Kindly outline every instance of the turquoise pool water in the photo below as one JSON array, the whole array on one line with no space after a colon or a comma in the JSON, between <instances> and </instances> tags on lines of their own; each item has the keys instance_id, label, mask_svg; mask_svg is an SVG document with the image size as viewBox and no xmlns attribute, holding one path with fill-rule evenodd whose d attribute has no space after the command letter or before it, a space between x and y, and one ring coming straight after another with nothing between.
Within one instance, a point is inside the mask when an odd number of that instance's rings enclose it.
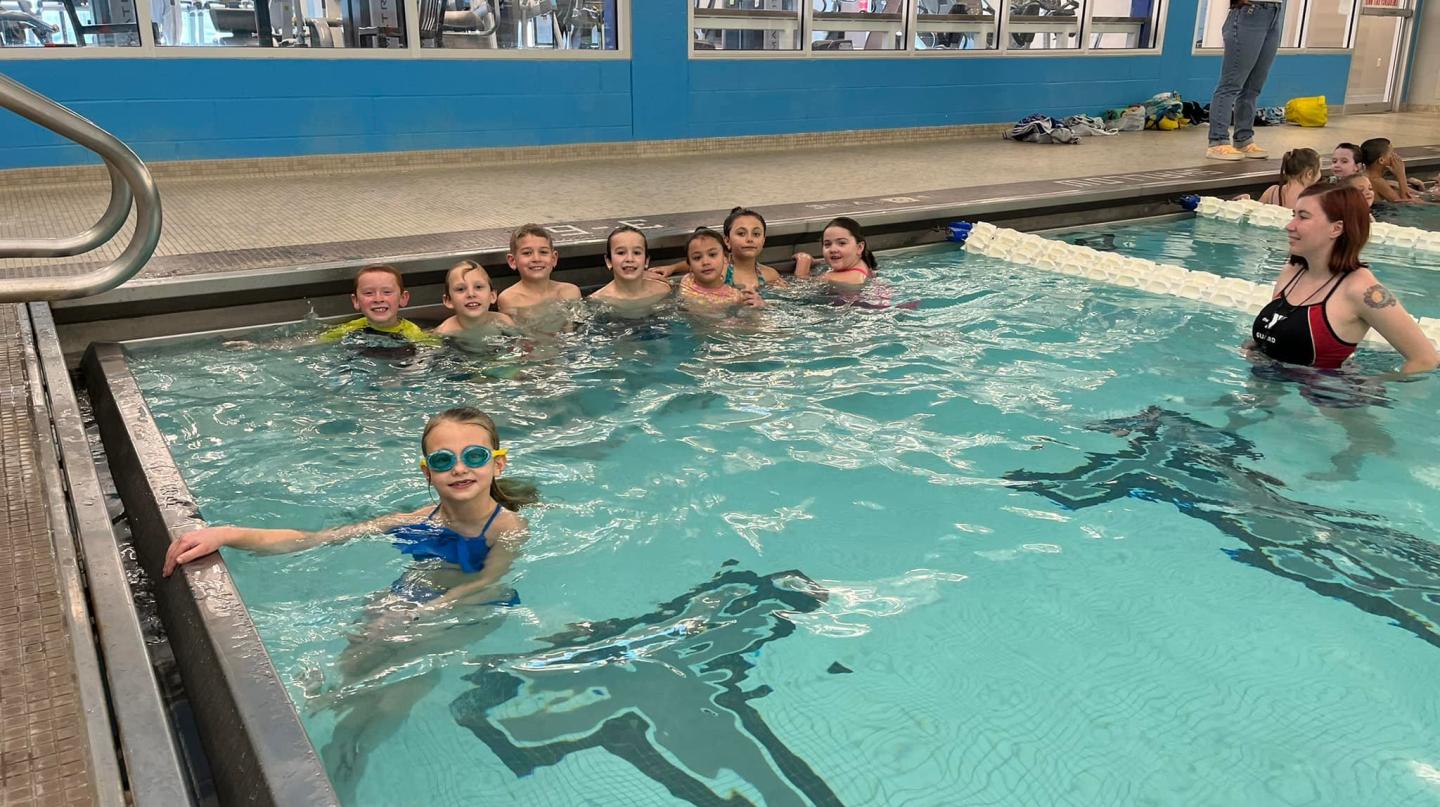
<instances>
[{"instance_id":1,"label":"turquoise pool water","mask_svg":"<svg viewBox=\"0 0 1440 807\"><path fill-rule=\"evenodd\" d=\"M1107 250L1113 249L1123 254L1272 285L1288 256L1288 241L1285 231L1198 217L1152 222L1068 230L1050 237ZM1413 315L1440 317L1440 254L1379 245L1368 245L1362 254L1377 276L1390 288Z\"/></svg>"},{"instance_id":2,"label":"turquoise pool water","mask_svg":"<svg viewBox=\"0 0 1440 807\"><path fill-rule=\"evenodd\" d=\"M277 557L226 551L231 570L347 804L667 805L1435 804L1440 794L1440 496L1440 431L1432 427L1440 395L1433 380L1386 385L1369 408L1324 411L1305 401L1295 384L1257 380L1236 352L1249 318L940 249L882 255L882 275L897 299L920 298L920 310L876 312L781 300L750 327L697 325L675 315L643 326L593 322L552 344L525 342L481 354L439 352L403 367L330 348L231 350L212 342L134 351L134 371L207 520L316 529L426 502L415 442L428 412L466 402L493 412L512 451L510 472L539 482L545 504L531 510L532 536L512 578L524 605L457 631L456 648L399 660L384 685L362 688L344 721L315 694L342 680L335 662L366 598L399 575L405 559L379 537ZM1394 357L1362 349L1363 369L1390 368Z\"/></svg>"},{"instance_id":3,"label":"turquoise pool water","mask_svg":"<svg viewBox=\"0 0 1440 807\"><path fill-rule=\"evenodd\" d=\"M1440 231L1440 198L1431 193L1429 203L1421 204L1390 205L1383 207L1376 214L1377 219L1395 224Z\"/></svg>"}]
</instances>

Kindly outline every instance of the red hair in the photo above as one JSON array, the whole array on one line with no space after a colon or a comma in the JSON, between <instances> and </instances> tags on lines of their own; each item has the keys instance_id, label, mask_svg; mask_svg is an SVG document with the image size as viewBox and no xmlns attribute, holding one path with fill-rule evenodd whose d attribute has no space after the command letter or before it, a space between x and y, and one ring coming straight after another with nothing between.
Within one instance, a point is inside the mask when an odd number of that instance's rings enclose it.
<instances>
[{"instance_id":1,"label":"red hair","mask_svg":"<svg viewBox=\"0 0 1440 807\"><path fill-rule=\"evenodd\" d=\"M356 275L354 281L354 291L358 292L360 280L364 275L372 273L382 273L390 275L394 280L396 284L398 292L405 292L405 287L403 278L396 268L386 265L372 265L361 269Z\"/></svg>"},{"instance_id":2,"label":"red hair","mask_svg":"<svg viewBox=\"0 0 1440 807\"><path fill-rule=\"evenodd\" d=\"M1370 232L1370 210L1361 191L1350 185L1313 185L1300 194L1299 199L1316 197L1322 212L1328 222L1340 222L1343 230L1334 243L1329 261L1329 271L1339 274L1348 273L1364 266L1360 261L1360 252L1368 240ZM1303 259L1292 256L1292 263L1303 263Z\"/></svg>"}]
</instances>

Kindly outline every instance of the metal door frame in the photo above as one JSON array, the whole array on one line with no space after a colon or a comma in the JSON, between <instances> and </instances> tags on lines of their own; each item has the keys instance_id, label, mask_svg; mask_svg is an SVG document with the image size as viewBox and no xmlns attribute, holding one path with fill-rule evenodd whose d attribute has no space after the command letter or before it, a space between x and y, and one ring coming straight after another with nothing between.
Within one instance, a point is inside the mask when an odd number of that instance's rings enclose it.
<instances>
[{"instance_id":1,"label":"metal door frame","mask_svg":"<svg viewBox=\"0 0 1440 807\"><path fill-rule=\"evenodd\" d=\"M1352 44L1358 31L1360 17L1391 17L1400 19L1400 30L1392 56L1394 67L1390 85L1387 89L1389 100L1354 104L1346 102L1345 114L1384 113L1398 111L1406 80L1410 54L1413 46L1414 17L1415 9L1409 6L1392 8L1364 6L1363 0L1356 15L1356 29L1352 36ZM1352 45L1352 62L1355 57Z\"/></svg>"}]
</instances>

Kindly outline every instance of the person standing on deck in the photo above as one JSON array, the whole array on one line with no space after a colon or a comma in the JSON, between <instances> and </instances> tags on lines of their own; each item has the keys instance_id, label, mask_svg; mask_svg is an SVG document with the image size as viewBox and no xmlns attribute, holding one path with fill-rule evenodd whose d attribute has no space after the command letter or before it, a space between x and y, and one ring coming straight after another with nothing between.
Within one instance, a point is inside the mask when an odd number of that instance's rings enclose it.
<instances>
[{"instance_id":1,"label":"person standing on deck","mask_svg":"<svg viewBox=\"0 0 1440 807\"><path fill-rule=\"evenodd\" d=\"M1209 146L1205 155L1212 159L1234 161L1250 158L1264 159L1269 153L1253 142L1256 107L1261 90L1273 63L1284 23L1285 0L1230 0L1230 9L1222 28L1224 52L1220 75L1210 106Z\"/></svg>"}]
</instances>

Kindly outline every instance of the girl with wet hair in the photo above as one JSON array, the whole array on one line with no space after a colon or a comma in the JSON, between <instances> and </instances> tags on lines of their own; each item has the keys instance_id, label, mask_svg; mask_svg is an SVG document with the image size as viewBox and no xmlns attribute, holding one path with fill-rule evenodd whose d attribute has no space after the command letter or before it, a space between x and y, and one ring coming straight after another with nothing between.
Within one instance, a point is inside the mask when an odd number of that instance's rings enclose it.
<instances>
[{"instance_id":1,"label":"girl with wet hair","mask_svg":"<svg viewBox=\"0 0 1440 807\"><path fill-rule=\"evenodd\" d=\"M764 217L758 212L748 208L734 207L726 218L722 230L730 255L730 263L726 275L726 283L737 288L763 289L767 286L785 285L780 273L772 267L759 263L758 258L765 248L767 226Z\"/></svg>"},{"instance_id":2,"label":"girl with wet hair","mask_svg":"<svg viewBox=\"0 0 1440 807\"><path fill-rule=\"evenodd\" d=\"M1291 207L1303 191L1318 182L1321 176L1319 153L1309 148L1300 148L1285 152L1282 158L1279 184L1270 186L1262 195L1259 201L1263 203L1285 207Z\"/></svg>"},{"instance_id":3,"label":"girl with wet hair","mask_svg":"<svg viewBox=\"0 0 1440 807\"><path fill-rule=\"evenodd\" d=\"M370 535L388 535L400 551L420 561L407 569L376 604L371 622L414 621L444 612L453 605L502 599L498 584L508 571L526 531L526 522L516 511L536 500L533 488L500 479L508 463L507 451L501 448L496 425L489 416L473 408L459 407L432 416L421 435L420 470L439 503L383 516L355 524L312 532L290 529L267 529L233 526L212 526L186 533L168 547L162 575L169 577L178 566L203 558L225 545L264 554L293 552Z\"/></svg>"},{"instance_id":4,"label":"girl with wet hair","mask_svg":"<svg viewBox=\"0 0 1440 807\"><path fill-rule=\"evenodd\" d=\"M827 224L822 233L821 254L829 268L829 272L819 275L816 279L841 287L858 287L863 285L876 274L878 266L876 258L868 246L862 229L854 219L847 217L838 217ZM800 278L812 278L813 257L799 252L796 256L796 276Z\"/></svg>"},{"instance_id":5,"label":"girl with wet hair","mask_svg":"<svg viewBox=\"0 0 1440 807\"><path fill-rule=\"evenodd\" d=\"M740 289L760 290L768 286L781 286L786 283L779 272L772 267L759 263L759 256L765 248L767 225L763 216L753 209L737 206L730 211L720 230L730 262L725 269L725 284ZM688 260L683 260L674 264L652 268L651 274L659 278L668 278L675 274L689 271Z\"/></svg>"},{"instance_id":6,"label":"girl with wet hair","mask_svg":"<svg viewBox=\"0 0 1440 807\"><path fill-rule=\"evenodd\" d=\"M763 303L757 292L752 288L740 289L726 283L726 276L729 270L729 255L724 238L719 232L701 226L688 239L685 250L688 273L680 282L680 296L689 304L699 304L707 306L726 306L739 304L757 307Z\"/></svg>"},{"instance_id":7,"label":"girl with wet hair","mask_svg":"<svg viewBox=\"0 0 1440 807\"><path fill-rule=\"evenodd\" d=\"M1364 173L1365 167L1360 146L1349 142L1341 142L1332 152L1331 170L1334 181L1338 182L1355 175Z\"/></svg>"}]
</instances>

